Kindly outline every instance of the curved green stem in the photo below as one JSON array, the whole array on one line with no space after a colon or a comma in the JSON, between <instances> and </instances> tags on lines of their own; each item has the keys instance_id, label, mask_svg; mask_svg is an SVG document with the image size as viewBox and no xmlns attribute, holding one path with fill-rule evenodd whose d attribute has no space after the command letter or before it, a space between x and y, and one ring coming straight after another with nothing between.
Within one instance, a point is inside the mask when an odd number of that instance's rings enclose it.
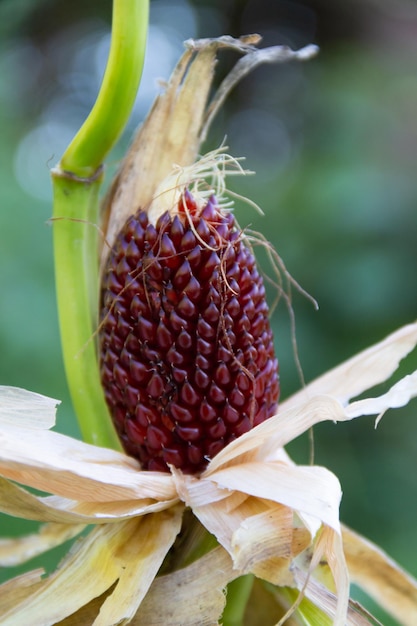
<instances>
[{"instance_id":1,"label":"curved green stem","mask_svg":"<svg viewBox=\"0 0 417 626\"><path fill-rule=\"evenodd\" d=\"M113 0L112 39L108 62L101 89L96 102L88 118L66 151L57 167L52 172L54 198L53 225L55 268L58 311L64 362L71 395L84 440L98 445L116 448L120 447L109 416L99 376L96 347L97 311L99 293L98 278L98 250L99 192L102 180L100 165L119 137L131 113L140 80L143 65L149 6L149 0Z\"/></svg>"},{"instance_id":2,"label":"curved green stem","mask_svg":"<svg viewBox=\"0 0 417 626\"><path fill-rule=\"evenodd\" d=\"M94 106L85 122L63 155L60 165L61 169L68 171L80 177L88 178L93 176L107 154L116 142L124 128L133 106L140 81L144 58L149 9L149 0L113 0L112 37L108 60L100 91Z\"/></svg>"},{"instance_id":3,"label":"curved green stem","mask_svg":"<svg viewBox=\"0 0 417 626\"><path fill-rule=\"evenodd\" d=\"M99 376L95 338L96 322L94 323L90 304L93 297L98 302L97 278L93 287L94 275L88 271L92 264L94 269L97 265L97 258L92 258L92 248L97 253L97 245L92 246L93 236L97 243L97 232L94 226L97 222L97 201L101 180L97 179L89 184L81 184L57 172L53 173L54 191L54 216L53 227L57 301L61 333L61 341L68 384L83 438L87 442L114 448L120 447L109 416Z\"/></svg>"}]
</instances>

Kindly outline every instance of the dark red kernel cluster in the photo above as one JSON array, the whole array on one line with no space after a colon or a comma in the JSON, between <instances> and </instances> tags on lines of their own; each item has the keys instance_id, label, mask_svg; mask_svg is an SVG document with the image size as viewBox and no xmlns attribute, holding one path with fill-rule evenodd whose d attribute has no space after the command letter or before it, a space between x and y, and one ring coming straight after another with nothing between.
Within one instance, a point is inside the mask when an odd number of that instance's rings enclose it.
<instances>
[{"instance_id":1,"label":"dark red kernel cluster","mask_svg":"<svg viewBox=\"0 0 417 626\"><path fill-rule=\"evenodd\" d=\"M273 415L276 411L279 394L278 364L275 357L263 282L252 254L235 223L232 213L222 211L212 196L202 210L198 210L192 197L186 190L173 217L165 212L153 226L143 210L129 218L119 235L107 263L102 284L102 308L99 338L102 383L115 426L127 453L139 459L144 469L166 471L171 464L189 473L199 473L215 455L230 442Z\"/></svg>"}]
</instances>

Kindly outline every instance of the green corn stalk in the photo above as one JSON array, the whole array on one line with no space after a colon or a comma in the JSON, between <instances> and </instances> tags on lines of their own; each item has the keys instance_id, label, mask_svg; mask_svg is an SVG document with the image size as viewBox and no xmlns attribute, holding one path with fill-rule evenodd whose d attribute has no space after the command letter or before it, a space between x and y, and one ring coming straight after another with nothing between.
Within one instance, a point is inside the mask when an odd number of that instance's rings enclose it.
<instances>
[{"instance_id":1,"label":"green corn stalk","mask_svg":"<svg viewBox=\"0 0 417 626\"><path fill-rule=\"evenodd\" d=\"M113 5L111 48L101 88L92 111L52 172L54 198L53 219L53 232L57 301L64 363L71 396L83 438L87 442L116 449L120 446L109 415L99 377L95 337L98 320L97 311L99 287L98 282L98 245L99 193L103 179L102 166L103 161L122 133L133 107L142 72L148 23L149 0L114 0Z\"/></svg>"}]
</instances>

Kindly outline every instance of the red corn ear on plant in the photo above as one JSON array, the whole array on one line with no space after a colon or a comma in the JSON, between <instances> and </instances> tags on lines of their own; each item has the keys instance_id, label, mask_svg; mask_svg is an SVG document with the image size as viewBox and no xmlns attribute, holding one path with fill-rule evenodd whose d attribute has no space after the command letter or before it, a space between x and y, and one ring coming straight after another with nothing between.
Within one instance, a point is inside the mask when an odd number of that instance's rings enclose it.
<instances>
[{"instance_id":1,"label":"red corn ear on plant","mask_svg":"<svg viewBox=\"0 0 417 626\"><path fill-rule=\"evenodd\" d=\"M247 237L225 206L225 170L238 163L221 150L198 159L199 150L212 117L236 81L261 62L308 59L316 50L310 47L297 52L280 47L258 50L259 36L189 42L163 94L159 96L133 142L105 200L102 227L106 243L100 251L95 231L86 229L88 222L98 223L98 192L102 176L101 164L132 106L142 60L136 27L147 19L136 0L114 1L113 42L103 86L92 114L53 172L55 193L54 228L58 301L67 374L85 443L53 432L57 401L19 389L0 387L0 511L45 523L37 534L0 542L0 564L13 566L80 534L58 569L45 577L38 569L0 586L0 622L2 626L50 625L99 626L130 624L137 626L229 626L294 623L312 626L373 624L376 620L349 598L349 581L357 582L405 626L417 623L417 582L371 543L343 527L339 522L340 483L326 467L296 465L285 452L285 445L320 421L346 421L404 405L417 394L417 372L403 378L380 396L353 400L368 389L388 380L417 342L417 324L407 325L277 404L280 388L264 292ZM217 53L226 46L244 55L208 102ZM126 450L120 452L107 407Z\"/></svg>"},{"instance_id":2,"label":"red corn ear on plant","mask_svg":"<svg viewBox=\"0 0 417 626\"><path fill-rule=\"evenodd\" d=\"M229 37L188 43L188 48L173 74L164 97L157 100L145 124L138 134L113 185L107 204L106 238L112 248L108 259L106 246L102 256L102 315L99 335L102 381L115 426L126 450L141 461L146 469L168 470L169 464L191 473L201 471L215 454L235 438L275 414L279 394L278 372L263 285L245 236L235 224L232 213L225 210L197 184L195 195L191 194L189 186L201 179L217 177L220 189L226 184L218 166L234 161L220 150L196 162L198 151L212 118L230 89L246 73L261 62L283 61L292 57L307 58L317 51L313 45L296 54L284 48L254 50L259 37L253 34L238 41ZM207 106L216 49L230 47L245 54L233 74L226 78L212 102ZM131 207L141 207L133 217Z\"/></svg>"},{"instance_id":3,"label":"red corn ear on plant","mask_svg":"<svg viewBox=\"0 0 417 626\"><path fill-rule=\"evenodd\" d=\"M213 195L199 206L189 191L185 190L173 212L161 214L154 227L142 209L128 220L117 238L106 265L103 278L103 319L100 330L101 372L103 384L116 428L127 452L138 458L145 469L168 471L169 464L191 473L201 471L215 454L236 438L276 413L279 391L278 372L263 283L251 251L231 212L222 211Z\"/></svg>"}]
</instances>

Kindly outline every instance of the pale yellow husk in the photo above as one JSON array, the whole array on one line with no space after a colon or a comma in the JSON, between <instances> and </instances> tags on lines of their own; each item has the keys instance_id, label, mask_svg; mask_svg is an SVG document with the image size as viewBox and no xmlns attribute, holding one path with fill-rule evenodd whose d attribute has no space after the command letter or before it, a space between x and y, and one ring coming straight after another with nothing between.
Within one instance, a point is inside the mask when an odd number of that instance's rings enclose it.
<instances>
[{"instance_id":1,"label":"pale yellow husk","mask_svg":"<svg viewBox=\"0 0 417 626\"><path fill-rule=\"evenodd\" d=\"M186 597L197 597L204 592L196 579L187 577L205 561L151 582L179 530L183 506L188 506L223 547L209 557L221 569L227 563L223 578L208 571L205 590L208 604L194 609L193 616L202 614L201 623L215 623L220 617L224 601L221 590L232 579L248 571L276 585L296 586L320 608L332 616L335 624L361 624L367 622L348 606L349 587L338 514L341 491L336 477L323 467L295 465L282 450L284 445L319 421L348 421L363 413L377 415L391 407L401 406L417 394L416 374L404 378L378 397L349 403L347 399L387 379L417 342L417 324L408 325L324 376L323 391L336 390L335 395L314 395L321 391L320 378L282 405L278 414L234 442L217 455L198 479L173 469L170 475L140 471L136 462L124 455L78 442L50 430L37 430L37 446L28 446L37 416L29 423L31 395L21 394L21 406L7 408L7 415L0 419L0 472L2 476L0 510L15 515L50 522L43 548L63 541L89 523L100 524L90 534L82 538L57 572L45 579L21 579L0 588L0 600L4 607L2 624L23 624L30 614L37 615L37 624L53 624L69 616L103 608L94 624L111 624L113 619L128 620L136 614L134 624L180 624L170 620L163 599L179 585L188 611ZM345 549L352 578L376 597L402 624L411 624L406 615L417 611L417 583L378 550L344 530ZM11 540L19 558L42 549L38 535ZM10 482L9 478L25 485L47 487L52 496L37 496ZM6 562L12 545L0 542L0 560ZM186 619L179 602L172 602L172 611ZM191 585L188 596L181 577ZM385 594L384 583L394 591ZM155 611L155 622L146 622ZM45 398L45 408L50 407L50 400ZM22 588L28 595L22 602ZM98 568L101 576L90 574ZM18 422L23 410L23 426Z\"/></svg>"},{"instance_id":2,"label":"pale yellow husk","mask_svg":"<svg viewBox=\"0 0 417 626\"><path fill-rule=\"evenodd\" d=\"M0 623L6 626L27 626L29 615L32 624L39 626L54 624L81 608L93 598L103 593L117 582L114 589L101 606L99 614L93 622L94 626L107 626L111 624L127 623L132 619L152 582L168 550L180 529L181 519L181 510L175 507L158 515L157 520L152 514L116 524L99 526L75 546L59 569L45 580L28 598L3 613Z\"/></svg>"},{"instance_id":3,"label":"pale yellow husk","mask_svg":"<svg viewBox=\"0 0 417 626\"><path fill-rule=\"evenodd\" d=\"M298 51L293 51L282 45L260 50L255 47L261 39L259 35L250 35L236 39L226 36L215 39L187 41L187 49L174 70L163 94L157 98L143 125L138 131L119 171L113 182L103 207L105 217L103 227L105 238L101 261L102 267L118 233L128 217L141 208L148 211L150 221L154 222L162 212L173 209L184 186L195 180L195 166L201 145L213 117L234 85L250 71L262 63L283 62L293 59L303 61L312 57L317 51L316 46L308 46ZM244 56L225 80L210 102L209 97L214 74L217 52L223 48L229 48ZM201 166L197 165L197 170L201 173Z\"/></svg>"},{"instance_id":4,"label":"pale yellow husk","mask_svg":"<svg viewBox=\"0 0 417 626\"><path fill-rule=\"evenodd\" d=\"M221 548L217 548L194 563L187 567L167 575L156 578L131 622L131 626L165 626L171 624L177 626L213 626L221 615L225 604L224 587L238 575L233 569L232 561L226 552ZM90 602L75 614L60 622L60 626L91 626L103 600L103 596Z\"/></svg>"},{"instance_id":5,"label":"pale yellow husk","mask_svg":"<svg viewBox=\"0 0 417 626\"><path fill-rule=\"evenodd\" d=\"M49 523L41 526L36 533L21 537L6 539L0 539L0 567L8 567L22 564L36 556L45 552L73 538L82 532L85 527L83 524L69 524ZM19 511L16 507L16 515Z\"/></svg>"},{"instance_id":6,"label":"pale yellow husk","mask_svg":"<svg viewBox=\"0 0 417 626\"><path fill-rule=\"evenodd\" d=\"M56 406L61 402L20 388L2 386L2 401L0 407L0 423L8 422L12 424L17 420L21 426L27 425L31 429L50 429L55 423Z\"/></svg>"},{"instance_id":7,"label":"pale yellow husk","mask_svg":"<svg viewBox=\"0 0 417 626\"><path fill-rule=\"evenodd\" d=\"M343 546L352 582L365 589L370 596L380 605L388 611L394 614L401 624L405 626L415 626L417 622L417 581L404 571L377 546L350 529L342 526Z\"/></svg>"}]
</instances>

